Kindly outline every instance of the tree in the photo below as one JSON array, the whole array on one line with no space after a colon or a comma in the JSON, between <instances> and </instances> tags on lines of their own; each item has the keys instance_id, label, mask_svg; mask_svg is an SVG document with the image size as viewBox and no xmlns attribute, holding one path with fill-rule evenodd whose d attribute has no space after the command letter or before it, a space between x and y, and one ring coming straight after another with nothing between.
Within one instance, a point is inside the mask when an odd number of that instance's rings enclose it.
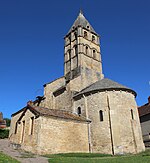
<instances>
[{"instance_id":1,"label":"tree","mask_svg":"<svg viewBox=\"0 0 150 163\"><path fill-rule=\"evenodd\" d=\"M6 122L6 126L9 127L10 127L11 120L8 118L4 118L4 119Z\"/></svg>"}]
</instances>

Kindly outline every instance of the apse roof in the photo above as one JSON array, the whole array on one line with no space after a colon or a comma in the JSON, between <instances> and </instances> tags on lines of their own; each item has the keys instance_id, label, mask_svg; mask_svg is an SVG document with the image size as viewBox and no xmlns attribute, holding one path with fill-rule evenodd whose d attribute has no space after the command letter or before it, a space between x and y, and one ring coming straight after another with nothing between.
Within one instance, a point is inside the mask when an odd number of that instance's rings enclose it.
<instances>
[{"instance_id":1,"label":"apse roof","mask_svg":"<svg viewBox=\"0 0 150 163\"><path fill-rule=\"evenodd\" d=\"M136 92L131 89L116 82L106 78L103 79L98 81L82 90L73 96L75 97L79 95L95 91L104 90L114 90L112 89L117 90L124 90L132 92L136 97Z\"/></svg>"},{"instance_id":2,"label":"apse roof","mask_svg":"<svg viewBox=\"0 0 150 163\"><path fill-rule=\"evenodd\" d=\"M82 11L81 10L78 16L74 22L68 33L69 33L75 28L79 26L81 26L96 34L95 30L93 28L84 16Z\"/></svg>"}]
</instances>

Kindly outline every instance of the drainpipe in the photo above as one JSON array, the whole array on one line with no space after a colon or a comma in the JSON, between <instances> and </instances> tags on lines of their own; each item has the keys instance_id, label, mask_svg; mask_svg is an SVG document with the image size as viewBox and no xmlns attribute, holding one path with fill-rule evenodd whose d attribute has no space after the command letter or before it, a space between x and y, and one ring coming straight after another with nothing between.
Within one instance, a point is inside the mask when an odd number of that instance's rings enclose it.
<instances>
[{"instance_id":1,"label":"drainpipe","mask_svg":"<svg viewBox=\"0 0 150 163\"><path fill-rule=\"evenodd\" d=\"M89 153L92 153L92 147L91 140L91 136L90 123L92 122L88 122L87 126L88 128L88 137L89 149ZM86 118L89 119L88 111L87 106L87 100L84 94L83 95L85 103L85 104Z\"/></svg>"},{"instance_id":2,"label":"drainpipe","mask_svg":"<svg viewBox=\"0 0 150 163\"><path fill-rule=\"evenodd\" d=\"M110 110L109 97L107 96L108 112L109 120L110 132L111 140L112 152L113 156L114 154L114 144L113 139L112 128L112 124L111 119Z\"/></svg>"}]
</instances>

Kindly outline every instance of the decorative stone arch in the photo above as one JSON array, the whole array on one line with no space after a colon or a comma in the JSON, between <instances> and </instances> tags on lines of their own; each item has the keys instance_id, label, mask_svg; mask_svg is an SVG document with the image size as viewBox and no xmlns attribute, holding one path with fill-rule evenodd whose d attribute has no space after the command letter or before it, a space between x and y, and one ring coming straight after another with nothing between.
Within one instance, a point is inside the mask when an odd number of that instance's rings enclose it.
<instances>
[{"instance_id":1,"label":"decorative stone arch","mask_svg":"<svg viewBox=\"0 0 150 163\"><path fill-rule=\"evenodd\" d=\"M96 60L98 59L97 53L97 50L94 48L92 48L92 55L93 59L97 59Z\"/></svg>"},{"instance_id":2,"label":"decorative stone arch","mask_svg":"<svg viewBox=\"0 0 150 163\"><path fill-rule=\"evenodd\" d=\"M84 30L83 33L83 37L87 39L88 37L88 32Z\"/></svg>"},{"instance_id":3,"label":"decorative stone arch","mask_svg":"<svg viewBox=\"0 0 150 163\"><path fill-rule=\"evenodd\" d=\"M96 40L96 36L92 34L92 42L94 42L95 44Z\"/></svg>"},{"instance_id":4,"label":"decorative stone arch","mask_svg":"<svg viewBox=\"0 0 150 163\"><path fill-rule=\"evenodd\" d=\"M71 49L68 49L66 53L67 57L67 61L71 60Z\"/></svg>"},{"instance_id":5,"label":"decorative stone arch","mask_svg":"<svg viewBox=\"0 0 150 163\"><path fill-rule=\"evenodd\" d=\"M89 56L90 56L91 49L89 45L87 44L85 44L85 54Z\"/></svg>"}]
</instances>

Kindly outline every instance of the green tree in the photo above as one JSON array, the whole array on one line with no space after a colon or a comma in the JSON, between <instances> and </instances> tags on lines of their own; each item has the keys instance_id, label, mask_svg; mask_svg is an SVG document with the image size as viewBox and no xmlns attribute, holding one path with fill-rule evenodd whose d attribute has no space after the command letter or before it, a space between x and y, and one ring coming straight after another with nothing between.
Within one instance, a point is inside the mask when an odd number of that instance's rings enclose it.
<instances>
[{"instance_id":1,"label":"green tree","mask_svg":"<svg viewBox=\"0 0 150 163\"><path fill-rule=\"evenodd\" d=\"M5 121L6 119L6 126L9 127L10 127L11 120L8 118L4 118Z\"/></svg>"}]
</instances>

